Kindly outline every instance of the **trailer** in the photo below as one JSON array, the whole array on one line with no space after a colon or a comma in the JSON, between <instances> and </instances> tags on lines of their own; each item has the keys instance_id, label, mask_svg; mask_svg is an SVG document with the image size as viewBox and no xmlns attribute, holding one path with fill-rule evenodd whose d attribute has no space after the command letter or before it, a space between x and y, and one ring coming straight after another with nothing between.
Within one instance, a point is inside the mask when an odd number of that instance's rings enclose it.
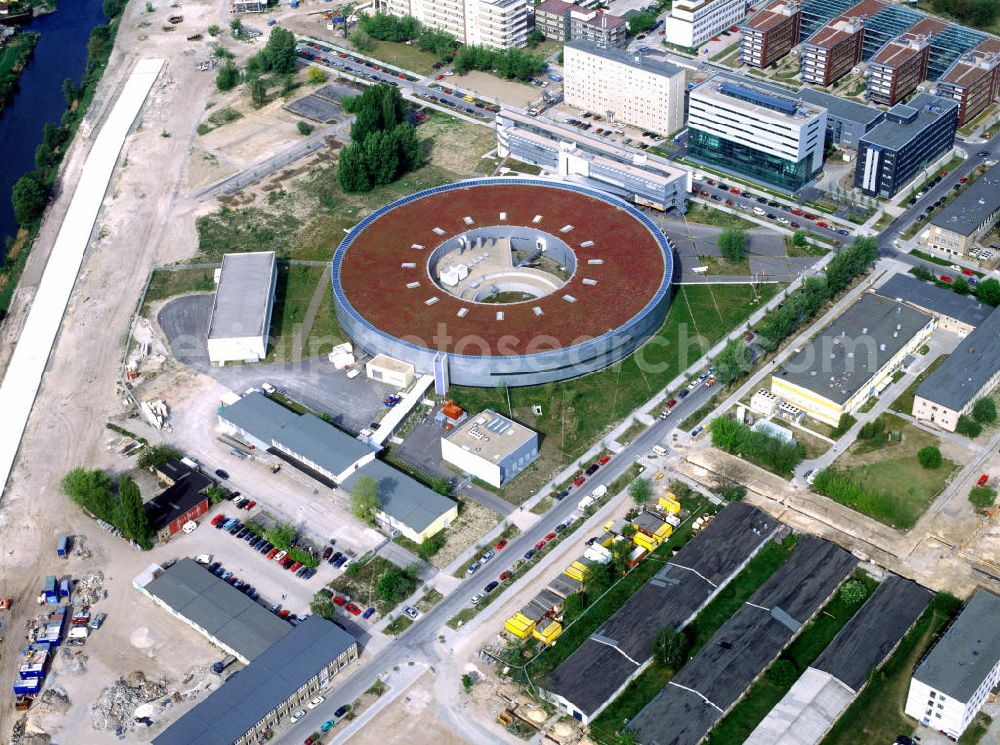
<instances>
[{"instance_id":1,"label":"trailer","mask_svg":"<svg viewBox=\"0 0 1000 745\"><path fill-rule=\"evenodd\" d=\"M68 558L70 537L66 535L61 535L57 544L57 556L61 558Z\"/></svg>"},{"instance_id":2,"label":"trailer","mask_svg":"<svg viewBox=\"0 0 1000 745\"><path fill-rule=\"evenodd\" d=\"M69 577L63 577L59 583L59 599L69 599L71 592L71 581Z\"/></svg>"},{"instance_id":3,"label":"trailer","mask_svg":"<svg viewBox=\"0 0 1000 745\"><path fill-rule=\"evenodd\" d=\"M55 576L47 576L45 579L43 591L43 597L45 602L51 604L58 604L59 594L57 579Z\"/></svg>"}]
</instances>

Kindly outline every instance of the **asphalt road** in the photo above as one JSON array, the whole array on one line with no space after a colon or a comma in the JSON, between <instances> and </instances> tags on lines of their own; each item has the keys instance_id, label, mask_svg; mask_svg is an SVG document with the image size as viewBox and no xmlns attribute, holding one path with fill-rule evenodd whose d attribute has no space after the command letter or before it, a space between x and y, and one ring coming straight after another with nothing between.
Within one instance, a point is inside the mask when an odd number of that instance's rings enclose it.
<instances>
[{"instance_id":1,"label":"asphalt road","mask_svg":"<svg viewBox=\"0 0 1000 745\"><path fill-rule=\"evenodd\" d=\"M438 635L451 617L469 604L473 595L483 591L484 586L499 573L501 567L521 557L565 518L577 511L577 502L599 485L611 483L633 463L644 459L654 445L668 440L677 423L704 403L712 392L701 384L677 404L668 419L659 419L602 468L581 487L572 489L570 495L556 504L547 514L532 527L513 539L491 563L489 575L477 574L467 579L430 611L419 618L407 632L367 660L352 676L329 691L325 702L291 727L283 726L276 739L278 743L299 742L312 731L318 731L322 722L332 718L336 709L357 699L386 671L411 659L433 665L448 654L448 648L438 641ZM515 582L503 592L508 593L521 592L520 582ZM333 731L339 739L345 735L346 725L342 723ZM576 530L588 530L582 526Z\"/></svg>"}]
</instances>

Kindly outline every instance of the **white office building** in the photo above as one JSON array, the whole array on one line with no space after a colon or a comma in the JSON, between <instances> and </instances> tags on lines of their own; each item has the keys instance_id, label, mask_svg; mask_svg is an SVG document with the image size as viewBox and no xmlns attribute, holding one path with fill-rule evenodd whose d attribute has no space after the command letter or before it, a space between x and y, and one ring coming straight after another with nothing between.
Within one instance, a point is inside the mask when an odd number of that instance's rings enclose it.
<instances>
[{"instance_id":1,"label":"white office building","mask_svg":"<svg viewBox=\"0 0 1000 745\"><path fill-rule=\"evenodd\" d=\"M793 191L802 187L822 168L827 114L825 108L792 97L771 87L732 77L716 75L694 88L689 95L689 158Z\"/></svg>"},{"instance_id":2,"label":"white office building","mask_svg":"<svg viewBox=\"0 0 1000 745\"><path fill-rule=\"evenodd\" d=\"M218 286L212 308L207 344L209 358L212 363L221 365L233 361L260 361L266 356L267 347L277 276L275 252L225 254L218 276Z\"/></svg>"},{"instance_id":3,"label":"white office building","mask_svg":"<svg viewBox=\"0 0 1000 745\"><path fill-rule=\"evenodd\" d=\"M683 127L685 80L684 72L680 67L614 47L602 47L588 40L577 40L564 46L564 98L568 105L608 117L611 121L630 125L649 131L667 135L678 131Z\"/></svg>"},{"instance_id":4,"label":"white office building","mask_svg":"<svg viewBox=\"0 0 1000 745\"><path fill-rule=\"evenodd\" d=\"M707 42L713 37L742 21L746 15L746 0L677 0L665 20L665 40L669 43L688 48L696 48Z\"/></svg>"},{"instance_id":5,"label":"white office building","mask_svg":"<svg viewBox=\"0 0 1000 745\"><path fill-rule=\"evenodd\" d=\"M913 672L904 712L930 728L940 731L953 740L959 738L978 713L991 690L1000 680L1000 608L1000 597L982 589L976 591L960 614Z\"/></svg>"},{"instance_id":6,"label":"white office building","mask_svg":"<svg viewBox=\"0 0 1000 745\"><path fill-rule=\"evenodd\" d=\"M450 34L463 44L474 44L499 49L526 46L529 29L529 0L375 0L374 6L377 11L397 16L413 16L423 24Z\"/></svg>"},{"instance_id":7,"label":"white office building","mask_svg":"<svg viewBox=\"0 0 1000 745\"><path fill-rule=\"evenodd\" d=\"M536 432L491 410L486 410L478 415L469 419L447 437L441 439L442 456L443 460L497 488L501 487L534 461L538 455L538 437Z\"/></svg>"}]
</instances>

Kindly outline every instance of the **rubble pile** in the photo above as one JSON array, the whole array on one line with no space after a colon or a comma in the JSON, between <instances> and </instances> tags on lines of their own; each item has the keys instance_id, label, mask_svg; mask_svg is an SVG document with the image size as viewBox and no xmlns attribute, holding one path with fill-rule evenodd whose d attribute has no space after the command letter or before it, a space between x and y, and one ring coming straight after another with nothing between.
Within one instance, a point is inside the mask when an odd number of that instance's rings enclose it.
<instances>
[{"instance_id":1,"label":"rubble pile","mask_svg":"<svg viewBox=\"0 0 1000 745\"><path fill-rule=\"evenodd\" d=\"M49 745L51 742L51 736L41 730L35 725L29 725L26 715L22 715L14 724L10 742L10 745Z\"/></svg>"},{"instance_id":2,"label":"rubble pile","mask_svg":"<svg viewBox=\"0 0 1000 745\"><path fill-rule=\"evenodd\" d=\"M127 731L134 723L134 712L143 704L165 696L168 691L166 679L149 681L143 673L137 671L117 681L103 690L92 708L92 722L95 729L121 733Z\"/></svg>"},{"instance_id":3,"label":"rubble pile","mask_svg":"<svg viewBox=\"0 0 1000 745\"><path fill-rule=\"evenodd\" d=\"M95 570L90 572L76 582L73 592L73 599L75 604L82 605L93 605L99 601L105 599L107 594L103 587L103 582L105 578L103 572L99 570Z\"/></svg>"},{"instance_id":4,"label":"rubble pile","mask_svg":"<svg viewBox=\"0 0 1000 745\"><path fill-rule=\"evenodd\" d=\"M33 709L38 712L45 713L56 713L65 714L69 709L71 705L70 698L64 689L58 688L46 689L34 702Z\"/></svg>"}]
</instances>

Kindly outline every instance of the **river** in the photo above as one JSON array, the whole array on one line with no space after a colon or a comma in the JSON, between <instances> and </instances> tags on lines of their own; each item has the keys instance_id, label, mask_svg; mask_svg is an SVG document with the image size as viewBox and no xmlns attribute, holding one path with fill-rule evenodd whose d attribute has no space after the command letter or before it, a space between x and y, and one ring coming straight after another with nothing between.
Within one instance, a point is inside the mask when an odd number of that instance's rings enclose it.
<instances>
[{"instance_id":1,"label":"river","mask_svg":"<svg viewBox=\"0 0 1000 745\"><path fill-rule=\"evenodd\" d=\"M102 8L102 0L58 0L58 11L35 18L25 29L41 33L31 59L19 78L19 87L11 103L0 114L0 176L0 236L14 236L17 227L10 200L11 187L20 176L34 169L34 151L41 142L43 125L47 122L58 123L66 107L61 85L67 77L79 83L85 69L89 34L93 27L106 21ZM0 237L0 256L6 250Z\"/></svg>"}]
</instances>

